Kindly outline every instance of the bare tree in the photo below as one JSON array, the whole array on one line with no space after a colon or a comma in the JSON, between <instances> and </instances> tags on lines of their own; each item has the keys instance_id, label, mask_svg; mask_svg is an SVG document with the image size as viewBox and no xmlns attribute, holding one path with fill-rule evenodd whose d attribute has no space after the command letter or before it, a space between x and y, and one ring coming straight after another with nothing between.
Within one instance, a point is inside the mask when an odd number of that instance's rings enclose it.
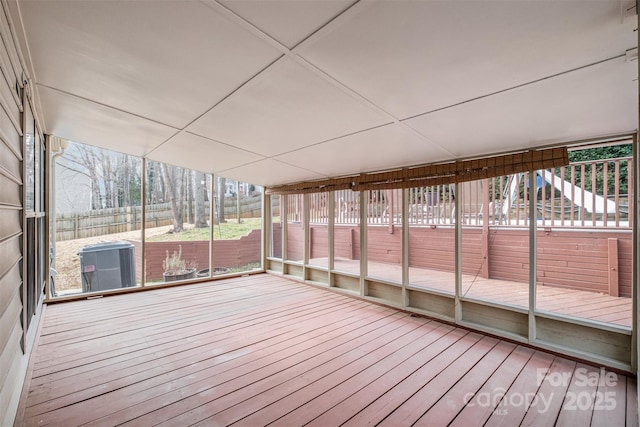
<instances>
[{"instance_id":1,"label":"bare tree","mask_svg":"<svg viewBox=\"0 0 640 427\"><path fill-rule=\"evenodd\" d=\"M150 160L147 164L147 191L146 198L147 204L153 204L162 203L165 201L164 194L164 181L161 169L161 164Z\"/></svg>"},{"instance_id":2,"label":"bare tree","mask_svg":"<svg viewBox=\"0 0 640 427\"><path fill-rule=\"evenodd\" d=\"M224 212L224 206L226 187L226 178L222 177L218 177L218 196L219 200L218 207L218 223L226 223Z\"/></svg>"},{"instance_id":3,"label":"bare tree","mask_svg":"<svg viewBox=\"0 0 640 427\"><path fill-rule=\"evenodd\" d=\"M204 228L208 226L205 209L206 177L204 172L195 171L194 176L194 187L195 209L195 217L194 224L195 228Z\"/></svg>"},{"instance_id":4,"label":"bare tree","mask_svg":"<svg viewBox=\"0 0 640 427\"><path fill-rule=\"evenodd\" d=\"M165 193L168 198L171 205L173 220L173 229L170 231L176 233L183 231L184 218L183 217L183 187L185 171L183 168L178 167L165 164L162 164L161 168L163 173L164 180L166 187L166 191Z\"/></svg>"}]
</instances>

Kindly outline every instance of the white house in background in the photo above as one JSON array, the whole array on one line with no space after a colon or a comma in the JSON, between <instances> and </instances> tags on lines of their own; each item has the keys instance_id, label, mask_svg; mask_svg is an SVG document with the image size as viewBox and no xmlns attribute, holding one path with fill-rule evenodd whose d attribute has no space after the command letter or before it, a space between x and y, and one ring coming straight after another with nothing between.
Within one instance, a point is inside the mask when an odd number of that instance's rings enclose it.
<instances>
[{"instance_id":1,"label":"white house in background","mask_svg":"<svg viewBox=\"0 0 640 427\"><path fill-rule=\"evenodd\" d=\"M239 192L241 196L246 196L256 192L261 193L262 191L262 187L244 182L240 182L239 188ZM233 179L227 178L225 181L225 197L231 197L235 196L238 191L238 185L237 181Z\"/></svg>"},{"instance_id":2,"label":"white house in background","mask_svg":"<svg viewBox=\"0 0 640 427\"><path fill-rule=\"evenodd\" d=\"M63 157L57 158L55 169L55 206L56 214L65 214L75 212L91 211L91 199L92 195L90 178L84 174L77 171L77 165L70 167L69 162Z\"/></svg>"}]
</instances>

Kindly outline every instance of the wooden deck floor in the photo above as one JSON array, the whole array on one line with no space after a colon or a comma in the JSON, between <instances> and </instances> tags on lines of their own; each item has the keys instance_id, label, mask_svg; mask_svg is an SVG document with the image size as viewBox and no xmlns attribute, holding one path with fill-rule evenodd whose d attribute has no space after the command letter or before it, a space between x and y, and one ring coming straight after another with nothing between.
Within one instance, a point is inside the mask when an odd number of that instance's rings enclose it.
<instances>
[{"instance_id":1,"label":"wooden deck floor","mask_svg":"<svg viewBox=\"0 0 640 427\"><path fill-rule=\"evenodd\" d=\"M284 426L441 425L469 426L478 425L638 426L636 380L494 338L271 275L260 275L47 306L30 369L31 380L17 425L37 426L118 425L147 426L227 425L254 426L271 424Z\"/></svg>"},{"instance_id":2,"label":"wooden deck floor","mask_svg":"<svg viewBox=\"0 0 640 427\"><path fill-rule=\"evenodd\" d=\"M539 310L609 323L627 327L632 326L632 298L616 297L603 294L550 286L538 286L536 292L536 306ZM464 274L462 278L462 295L465 297L513 305L528 308L529 291L527 283L485 278ZM438 290L454 294L455 274L442 271L409 267L409 282L413 287ZM369 276L398 283L402 282L402 269L399 265L376 262L368 262ZM335 259L334 269L359 274L359 260ZM310 260L312 264L326 268L327 264L326 258Z\"/></svg>"}]
</instances>

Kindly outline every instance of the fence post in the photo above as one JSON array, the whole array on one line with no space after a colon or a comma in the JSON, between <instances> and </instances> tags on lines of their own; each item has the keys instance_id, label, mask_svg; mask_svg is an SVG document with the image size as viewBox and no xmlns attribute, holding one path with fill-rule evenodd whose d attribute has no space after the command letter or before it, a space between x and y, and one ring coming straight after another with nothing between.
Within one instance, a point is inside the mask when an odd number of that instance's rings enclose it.
<instances>
[{"instance_id":1,"label":"fence post","mask_svg":"<svg viewBox=\"0 0 640 427\"><path fill-rule=\"evenodd\" d=\"M609 296L619 297L619 277L618 254L618 238L608 238L608 274Z\"/></svg>"}]
</instances>

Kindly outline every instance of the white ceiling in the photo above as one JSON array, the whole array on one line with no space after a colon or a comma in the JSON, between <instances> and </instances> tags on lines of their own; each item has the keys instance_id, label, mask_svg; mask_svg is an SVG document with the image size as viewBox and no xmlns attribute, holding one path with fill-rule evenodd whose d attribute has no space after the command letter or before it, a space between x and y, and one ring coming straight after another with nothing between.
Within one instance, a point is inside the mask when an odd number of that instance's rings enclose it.
<instances>
[{"instance_id":1,"label":"white ceiling","mask_svg":"<svg viewBox=\"0 0 640 427\"><path fill-rule=\"evenodd\" d=\"M229 0L122 1L10 0L12 16L39 99L45 131L56 136L263 185L273 185L495 153L634 131L638 126L637 62L625 60L625 52L637 46L637 17L627 1L467 1Z\"/></svg>"}]
</instances>

